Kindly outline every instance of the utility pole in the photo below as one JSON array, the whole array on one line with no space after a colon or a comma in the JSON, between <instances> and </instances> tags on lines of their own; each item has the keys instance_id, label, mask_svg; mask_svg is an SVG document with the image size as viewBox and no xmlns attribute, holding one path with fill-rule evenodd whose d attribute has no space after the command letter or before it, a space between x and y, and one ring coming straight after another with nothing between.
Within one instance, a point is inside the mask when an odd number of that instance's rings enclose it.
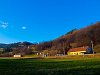
<instances>
[{"instance_id":1,"label":"utility pole","mask_svg":"<svg viewBox=\"0 0 100 75\"><path fill-rule=\"evenodd\" d=\"M63 51L65 56L65 50L64 45L65 47L64 40L63 43Z\"/></svg>"},{"instance_id":2,"label":"utility pole","mask_svg":"<svg viewBox=\"0 0 100 75\"><path fill-rule=\"evenodd\" d=\"M94 55L94 51L93 47L94 45L92 39L91 42L93 53L93 57Z\"/></svg>"}]
</instances>

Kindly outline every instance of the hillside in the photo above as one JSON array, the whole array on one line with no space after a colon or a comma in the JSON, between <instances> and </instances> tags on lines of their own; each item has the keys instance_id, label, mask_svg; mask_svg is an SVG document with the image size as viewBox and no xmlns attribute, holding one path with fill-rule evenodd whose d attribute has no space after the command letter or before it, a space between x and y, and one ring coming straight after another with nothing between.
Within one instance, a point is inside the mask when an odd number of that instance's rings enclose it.
<instances>
[{"instance_id":1,"label":"hillside","mask_svg":"<svg viewBox=\"0 0 100 75\"><path fill-rule=\"evenodd\" d=\"M37 49L40 50L51 50L55 51L56 50L60 52L61 53L63 53L63 50L66 50L66 53L69 49L70 48L74 47L87 46L91 46L91 41L93 41L94 45L95 52L100 52L100 22L97 23L81 29L80 30L74 29L73 30L58 38L54 40L48 42L44 42L38 45L37 44Z\"/></svg>"},{"instance_id":2,"label":"hillside","mask_svg":"<svg viewBox=\"0 0 100 75\"><path fill-rule=\"evenodd\" d=\"M7 44L4 44L0 43L0 48L6 48L7 46Z\"/></svg>"},{"instance_id":3,"label":"hillside","mask_svg":"<svg viewBox=\"0 0 100 75\"><path fill-rule=\"evenodd\" d=\"M65 40L66 42L71 44L72 43L76 43L78 47L80 46L84 46L91 45L91 41L93 41L94 45L100 44L100 32L99 34L100 30L100 23L97 23L95 24L82 29L74 31L73 32L63 36L55 40Z\"/></svg>"}]
</instances>

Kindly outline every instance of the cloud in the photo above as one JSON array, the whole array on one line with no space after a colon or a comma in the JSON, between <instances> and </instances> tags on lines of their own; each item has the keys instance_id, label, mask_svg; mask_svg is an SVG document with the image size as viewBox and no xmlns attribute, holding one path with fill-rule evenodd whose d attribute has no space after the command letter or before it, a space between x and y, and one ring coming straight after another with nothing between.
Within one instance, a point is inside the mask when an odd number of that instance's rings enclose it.
<instances>
[{"instance_id":1,"label":"cloud","mask_svg":"<svg viewBox=\"0 0 100 75\"><path fill-rule=\"evenodd\" d=\"M9 25L1 25L2 28L6 29L8 26Z\"/></svg>"},{"instance_id":2,"label":"cloud","mask_svg":"<svg viewBox=\"0 0 100 75\"><path fill-rule=\"evenodd\" d=\"M4 22L0 21L0 27L4 29L6 29L8 26L8 22Z\"/></svg>"},{"instance_id":3,"label":"cloud","mask_svg":"<svg viewBox=\"0 0 100 75\"><path fill-rule=\"evenodd\" d=\"M22 29L25 30L26 28L27 27L23 26Z\"/></svg>"}]
</instances>

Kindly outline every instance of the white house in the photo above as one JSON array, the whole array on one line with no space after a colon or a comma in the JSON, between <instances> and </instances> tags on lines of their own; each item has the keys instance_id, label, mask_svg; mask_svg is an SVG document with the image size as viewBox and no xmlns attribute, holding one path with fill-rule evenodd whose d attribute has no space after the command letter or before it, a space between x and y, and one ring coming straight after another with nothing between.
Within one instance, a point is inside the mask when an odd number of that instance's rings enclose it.
<instances>
[{"instance_id":1,"label":"white house","mask_svg":"<svg viewBox=\"0 0 100 75\"><path fill-rule=\"evenodd\" d=\"M20 55L15 55L12 57L22 57L22 55L18 54Z\"/></svg>"}]
</instances>

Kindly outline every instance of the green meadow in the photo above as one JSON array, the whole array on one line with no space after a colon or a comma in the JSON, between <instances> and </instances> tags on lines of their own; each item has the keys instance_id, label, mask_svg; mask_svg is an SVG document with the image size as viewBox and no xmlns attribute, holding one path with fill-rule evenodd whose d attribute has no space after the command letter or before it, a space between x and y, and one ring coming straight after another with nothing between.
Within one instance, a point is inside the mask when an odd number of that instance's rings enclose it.
<instances>
[{"instance_id":1,"label":"green meadow","mask_svg":"<svg viewBox=\"0 0 100 75\"><path fill-rule=\"evenodd\" d=\"M43 59L32 59L34 58L26 59L2 59L4 58L0 59L0 75L100 75L100 58L90 58L74 59L45 59L47 58Z\"/></svg>"}]
</instances>

